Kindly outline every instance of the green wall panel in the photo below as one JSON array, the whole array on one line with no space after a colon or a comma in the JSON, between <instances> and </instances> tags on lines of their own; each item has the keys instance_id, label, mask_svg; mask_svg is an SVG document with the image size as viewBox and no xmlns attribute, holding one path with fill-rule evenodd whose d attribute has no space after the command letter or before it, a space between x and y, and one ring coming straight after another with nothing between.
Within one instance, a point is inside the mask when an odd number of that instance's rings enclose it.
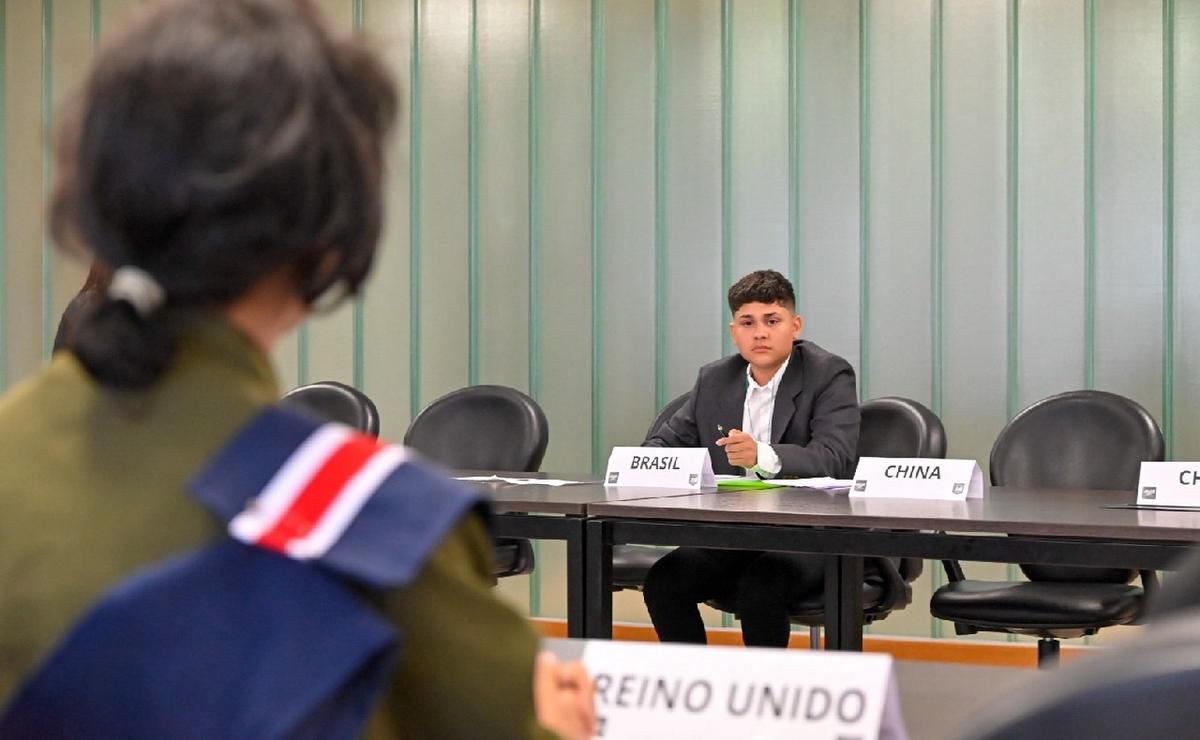
<instances>
[{"instance_id":1,"label":"green wall panel","mask_svg":"<svg viewBox=\"0 0 1200 740\"><path fill-rule=\"evenodd\" d=\"M410 329L408 317L410 294L409 229L410 182L406 165L412 118L408 84L403 84L402 111L389 147L384 232L377 252L375 269L364 296L364 388L379 408L383 436L393 439L401 438L410 418ZM413 21L412 0L396 4L393 0L372 0L364 5L365 25L369 38L381 45L390 68L398 81L409 80Z\"/></svg>"},{"instance_id":2,"label":"green wall panel","mask_svg":"<svg viewBox=\"0 0 1200 740\"><path fill-rule=\"evenodd\" d=\"M788 81L788 29L787 0L751 0L732 4L732 197L732 280L754 270L770 268L789 272L789 254Z\"/></svg>"},{"instance_id":3,"label":"green wall panel","mask_svg":"<svg viewBox=\"0 0 1200 740\"><path fill-rule=\"evenodd\" d=\"M654 4L635 0L611 0L605 3L604 137L603 142L604 166L601 316L604 324L601 384L604 422L601 440L602 466L612 445L638 445L655 413L654 382L655 312L654 289L654 73L648 65L654 58Z\"/></svg>"},{"instance_id":4,"label":"green wall panel","mask_svg":"<svg viewBox=\"0 0 1200 740\"><path fill-rule=\"evenodd\" d=\"M420 343L412 349L419 355L421 405L467 384L469 367L470 311L468 228L468 57L470 37L470 3L466 0L441 1L420 3L422 114L420 123L422 168L420 186L421 257L420 270L421 299L419 305Z\"/></svg>"},{"instance_id":5,"label":"green wall panel","mask_svg":"<svg viewBox=\"0 0 1200 740\"><path fill-rule=\"evenodd\" d=\"M530 285L529 196L529 97L529 4L528 0L479 0L477 21L479 99L477 144L479 257L478 334L478 382L501 384L529 390L529 336L532 329L529 312Z\"/></svg>"},{"instance_id":6,"label":"green wall panel","mask_svg":"<svg viewBox=\"0 0 1200 740\"><path fill-rule=\"evenodd\" d=\"M1200 138L1197 134L1200 130L1200 0L1173 0L1176 21L1174 30L1173 141L1174 162L1168 162L1167 173L1173 182L1173 197L1170 210L1173 226L1174 335L1172 345L1174 357L1175 458L1185 460L1200 460L1200 416L1195 413L1200 407Z\"/></svg>"},{"instance_id":7,"label":"green wall panel","mask_svg":"<svg viewBox=\"0 0 1200 740\"><path fill-rule=\"evenodd\" d=\"M592 374L591 237L591 10L588 2L564 3L543 2L542 7L541 88L539 137L541 196L540 240L542 249L540 338L542 347L539 401L547 414L552 432L544 470L583 471L591 469Z\"/></svg>"},{"instance_id":8,"label":"green wall panel","mask_svg":"<svg viewBox=\"0 0 1200 740\"><path fill-rule=\"evenodd\" d=\"M666 309L657 330L665 334L661 361L665 402L692 388L698 368L719 356L729 315L721 299L725 291L721 274L721 211L720 4L715 0L702 2L672 1L664 25L667 49L665 89L658 92L656 106L664 111L662 128L657 137L665 159L660 215L665 222L665 260L660 299Z\"/></svg>"},{"instance_id":9,"label":"green wall panel","mask_svg":"<svg viewBox=\"0 0 1200 740\"><path fill-rule=\"evenodd\" d=\"M860 288L869 294L868 334L869 359L866 367L861 370L868 397L900 395L928 403L930 394L931 350L931 285L930 82L930 3L912 3L872 3L869 17L870 113L868 121L870 196L869 256L871 281Z\"/></svg>"},{"instance_id":10,"label":"green wall panel","mask_svg":"<svg viewBox=\"0 0 1200 740\"><path fill-rule=\"evenodd\" d=\"M1129 396L1145 406L1156 418L1162 420L1163 272L1162 19L1162 5L1132 0L1098 3L1096 31L1096 130L1095 145L1096 195L1095 212L1096 228L1095 373L1096 387Z\"/></svg>"},{"instance_id":11,"label":"green wall panel","mask_svg":"<svg viewBox=\"0 0 1200 740\"><path fill-rule=\"evenodd\" d=\"M1077 1L1043 0L1021 3L1020 53L1019 172L1020 253L1018 323L1018 408L1050 395L1084 386L1085 279L1084 274L1085 65L1084 60L1084 3Z\"/></svg>"},{"instance_id":12,"label":"green wall panel","mask_svg":"<svg viewBox=\"0 0 1200 740\"><path fill-rule=\"evenodd\" d=\"M795 186L799 190L797 246L800 254L800 276L793 276L799 308L806 321L804 335L846 358L858 369L859 205L859 177L858 98L858 4L835 0L796 3L799 31L798 131L799 165Z\"/></svg>"}]
</instances>

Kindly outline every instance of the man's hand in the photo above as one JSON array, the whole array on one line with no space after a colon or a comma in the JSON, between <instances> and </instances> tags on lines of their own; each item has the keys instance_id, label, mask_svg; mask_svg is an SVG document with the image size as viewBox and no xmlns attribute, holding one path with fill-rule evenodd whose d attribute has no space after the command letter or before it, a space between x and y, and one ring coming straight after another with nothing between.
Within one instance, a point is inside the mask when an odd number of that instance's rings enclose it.
<instances>
[{"instance_id":1,"label":"man's hand","mask_svg":"<svg viewBox=\"0 0 1200 740\"><path fill-rule=\"evenodd\" d=\"M596 714L594 700L594 686L581 662L561 663L552 653L544 651L538 654L534 668L534 679L533 684L536 715L540 725L569 740L583 740L593 737L596 731Z\"/></svg>"},{"instance_id":2,"label":"man's hand","mask_svg":"<svg viewBox=\"0 0 1200 740\"><path fill-rule=\"evenodd\" d=\"M736 429L731 429L727 436L717 440L716 444L725 448L728 460L731 465L748 469L753 468L757 463L758 443L751 435Z\"/></svg>"}]
</instances>

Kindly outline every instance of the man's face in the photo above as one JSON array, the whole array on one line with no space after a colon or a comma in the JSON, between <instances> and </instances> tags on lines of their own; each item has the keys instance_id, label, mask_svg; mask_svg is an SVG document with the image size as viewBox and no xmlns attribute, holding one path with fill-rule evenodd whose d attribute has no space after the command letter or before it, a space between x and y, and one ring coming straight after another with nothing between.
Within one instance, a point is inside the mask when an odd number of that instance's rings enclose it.
<instances>
[{"instance_id":1,"label":"man's face","mask_svg":"<svg viewBox=\"0 0 1200 740\"><path fill-rule=\"evenodd\" d=\"M792 350L792 342L800 337L803 324L802 318L778 303L751 302L737 308L730 326L732 339L740 354L753 368L772 372L784 363Z\"/></svg>"}]
</instances>

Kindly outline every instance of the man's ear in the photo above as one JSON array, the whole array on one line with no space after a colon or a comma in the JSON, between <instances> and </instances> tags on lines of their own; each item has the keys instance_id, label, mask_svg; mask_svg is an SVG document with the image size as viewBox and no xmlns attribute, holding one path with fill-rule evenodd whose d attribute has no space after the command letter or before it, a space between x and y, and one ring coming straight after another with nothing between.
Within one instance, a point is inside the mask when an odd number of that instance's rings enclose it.
<instances>
[{"instance_id":1,"label":"man's ear","mask_svg":"<svg viewBox=\"0 0 1200 740\"><path fill-rule=\"evenodd\" d=\"M796 340L800 339L804 323L803 318L797 314L793 318L794 327L793 328L793 339Z\"/></svg>"}]
</instances>

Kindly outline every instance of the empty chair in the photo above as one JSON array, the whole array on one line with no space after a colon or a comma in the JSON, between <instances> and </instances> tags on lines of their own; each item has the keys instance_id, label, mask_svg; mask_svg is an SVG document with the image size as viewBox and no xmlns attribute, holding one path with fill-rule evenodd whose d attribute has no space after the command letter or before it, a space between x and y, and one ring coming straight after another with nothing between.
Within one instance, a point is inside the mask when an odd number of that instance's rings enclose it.
<instances>
[{"instance_id":1,"label":"empty chair","mask_svg":"<svg viewBox=\"0 0 1200 740\"><path fill-rule=\"evenodd\" d=\"M380 429L379 415L376 406L365 394L350 386L334 381L320 381L298 387L285 394L281 400L283 405L308 411L322 418L343 423L365 433L378 436Z\"/></svg>"},{"instance_id":2,"label":"empty chair","mask_svg":"<svg viewBox=\"0 0 1200 740\"><path fill-rule=\"evenodd\" d=\"M463 470L538 472L548 444L548 424L544 412L532 398L514 388L492 385L479 385L455 390L433 401L415 418L404 436L404 443L433 461L448 467ZM530 573L535 566L532 546L527 539L498 538L496 545L496 576L501 577Z\"/></svg>"},{"instance_id":3,"label":"empty chair","mask_svg":"<svg viewBox=\"0 0 1200 740\"><path fill-rule=\"evenodd\" d=\"M1098 490L1135 490L1141 462L1163 460L1164 440L1156 420L1136 402L1112 393L1088 390L1063 393L1040 401L1020 412L998 435L990 456L990 475L993 486ZM1130 583L1138 573L1132 569L1033 565L1020 566L1030 582L991 582L965 579L960 565L954 561L944 561L950 582L933 594L930 608L934 616L955 622L959 635L985 630L1039 636L1039 666L1053 665L1057 660L1059 639L1093 634L1102 627L1130 623L1140 616L1145 591ZM1150 591L1158 585L1153 572L1141 572L1144 587Z\"/></svg>"}]
</instances>

